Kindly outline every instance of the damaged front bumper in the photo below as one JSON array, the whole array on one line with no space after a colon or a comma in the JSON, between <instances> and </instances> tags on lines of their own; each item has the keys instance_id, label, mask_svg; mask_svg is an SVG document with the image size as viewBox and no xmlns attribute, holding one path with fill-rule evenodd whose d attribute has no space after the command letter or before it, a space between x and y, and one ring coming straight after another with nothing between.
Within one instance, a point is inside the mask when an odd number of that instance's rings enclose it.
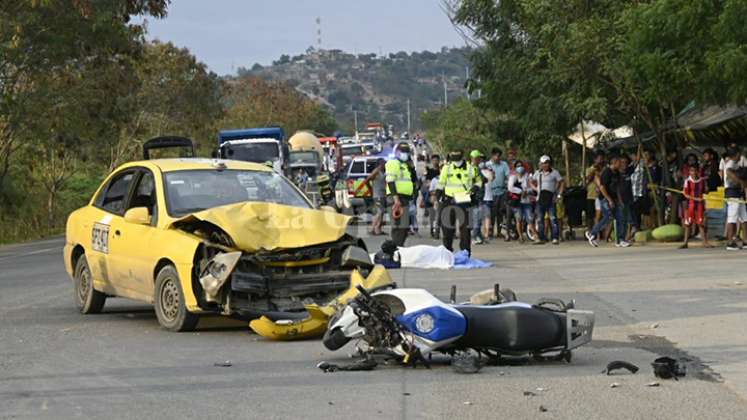
<instances>
[{"instance_id":1,"label":"damaged front bumper","mask_svg":"<svg viewBox=\"0 0 747 420\"><path fill-rule=\"evenodd\" d=\"M393 285L390 276L382 266L373 266L367 253L349 238L334 243L267 253L251 253L222 251L214 254L201 265L199 281L202 302L217 312L242 319L251 320L250 327L259 334L270 339L283 340L310 338L322 335L326 329L327 323L335 311L357 295L356 286L360 285L368 289L377 289Z\"/></svg>"},{"instance_id":2,"label":"damaged front bumper","mask_svg":"<svg viewBox=\"0 0 747 420\"><path fill-rule=\"evenodd\" d=\"M323 306L311 304L305 306L308 316L301 319L274 319L264 316L250 322L250 328L263 337L274 340L293 340L320 337L326 330L329 320L336 311L358 295L357 285L360 285L370 291L393 286L392 278L383 266L375 266L365 279L358 270L354 270L350 276L349 288L344 292Z\"/></svg>"}]
</instances>

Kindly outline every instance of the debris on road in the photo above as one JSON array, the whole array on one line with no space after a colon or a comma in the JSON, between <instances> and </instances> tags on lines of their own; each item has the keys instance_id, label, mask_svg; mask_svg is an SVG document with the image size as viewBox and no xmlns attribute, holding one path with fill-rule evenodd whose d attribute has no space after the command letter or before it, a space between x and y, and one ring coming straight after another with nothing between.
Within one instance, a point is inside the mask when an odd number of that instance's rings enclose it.
<instances>
[{"instance_id":1,"label":"debris on road","mask_svg":"<svg viewBox=\"0 0 747 420\"><path fill-rule=\"evenodd\" d=\"M227 360L223 362L218 362L214 363L214 366L219 367L230 367L232 366L232 362L229 360Z\"/></svg>"},{"instance_id":2,"label":"debris on road","mask_svg":"<svg viewBox=\"0 0 747 420\"><path fill-rule=\"evenodd\" d=\"M611 384L610 383L610 388L617 388L621 386L620 383L615 382Z\"/></svg>"},{"instance_id":3,"label":"debris on road","mask_svg":"<svg viewBox=\"0 0 747 420\"><path fill-rule=\"evenodd\" d=\"M684 377L686 374L686 366L675 359L666 356L655 359L652 365L655 376L662 379L673 379L677 380L678 377Z\"/></svg>"},{"instance_id":4,"label":"debris on road","mask_svg":"<svg viewBox=\"0 0 747 420\"><path fill-rule=\"evenodd\" d=\"M362 359L362 360L345 365L341 365L333 364L323 361L318 364L317 363L317 367L326 373L341 371L369 371L374 369L378 364L375 360L371 359Z\"/></svg>"},{"instance_id":5,"label":"debris on road","mask_svg":"<svg viewBox=\"0 0 747 420\"><path fill-rule=\"evenodd\" d=\"M525 396L536 396L537 394L531 391L524 391L523 394Z\"/></svg>"},{"instance_id":6,"label":"debris on road","mask_svg":"<svg viewBox=\"0 0 747 420\"><path fill-rule=\"evenodd\" d=\"M645 385L648 387L659 387L660 385L660 383L658 382L651 382Z\"/></svg>"},{"instance_id":7,"label":"debris on road","mask_svg":"<svg viewBox=\"0 0 747 420\"><path fill-rule=\"evenodd\" d=\"M634 374L640 369L635 365L625 361L613 361L608 364L605 370L600 373L604 373L608 375L611 375L613 371L621 369L627 369L630 373Z\"/></svg>"},{"instance_id":8,"label":"debris on road","mask_svg":"<svg viewBox=\"0 0 747 420\"><path fill-rule=\"evenodd\" d=\"M547 408L542 405L539 406L539 411L542 412L547 412L548 410Z\"/></svg>"},{"instance_id":9,"label":"debris on road","mask_svg":"<svg viewBox=\"0 0 747 420\"><path fill-rule=\"evenodd\" d=\"M478 358L473 354L468 353L464 354L458 354L452 358L451 365L455 372L465 374L473 374L478 372L482 369L482 364Z\"/></svg>"},{"instance_id":10,"label":"debris on road","mask_svg":"<svg viewBox=\"0 0 747 420\"><path fill-rule=\"evenodd\" d=\"M468 401L464 401L463 404L466 405L472 405L472 402Z\"/></svg>"},{"instance_id":11,"label":"debris on road","mask_svg":"<svg viewBox=\"0 0 747 420\"><path fill-rule=\"evenodd\" d=\"M650 328L653 329L657 329L659 327L659 323L654 323L652 324L651 324Z\"/></svg>"}]
</instances>

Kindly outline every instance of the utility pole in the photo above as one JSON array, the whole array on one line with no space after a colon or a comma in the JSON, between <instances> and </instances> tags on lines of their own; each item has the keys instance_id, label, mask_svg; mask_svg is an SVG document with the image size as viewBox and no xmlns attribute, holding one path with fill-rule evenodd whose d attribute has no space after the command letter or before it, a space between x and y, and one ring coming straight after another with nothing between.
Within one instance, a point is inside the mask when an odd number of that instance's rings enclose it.
<instances>
[{"instance_id":1,"label":"utility pole","mask_svg":"<svg viewBox=\"0 0 747 420\"><path fill-rule=\"evenodd\" d=\"M470 91L470 70L469 65L465 66L466 81L465 86L465 93L468 100L472 99L471 98Z\"/></svg>"},{"instance_id":2,"label":"utility pole","mask_svg":"<svg viewBox=\"0 0 747 420\"><path fill-rule=\"evenodd\" d=\"M321 22L321 18L317 17L315 21L316 23L316 40L317 48L320 52L322 48L322 32L321 27L322 29Z\"/></svg>"},{"instance_id":3,"label":"utility pole","mask_svg":"<svg viewBox=\"0 0 747 420\"><path fill-rule=\"evenodd\" d=\"M445 108L448 107L448 100L447 85L444 72L443 74L442 72L442 78L444 94L444 106Z\"/></svg>"},{"instance_id":4,"label":"utility pole","mask_svg":"<svg viewBox=\"0 0 747 420\"><path fill-rule=\"evenodd\" d=\"M357 110L353 109L354 117L354 132L356 139L358 136L358 123Z\"/></svg>"},{"instance_id":5,"label":"utility pole","mask_svg":"<svg viewBox=\"0 0 747 420\"><path fill-rule=\"evenodd\" d=\"M409 98L407 100L407 125L408 139L411 135L411 102Z\"/></svg>"}]
</instances>

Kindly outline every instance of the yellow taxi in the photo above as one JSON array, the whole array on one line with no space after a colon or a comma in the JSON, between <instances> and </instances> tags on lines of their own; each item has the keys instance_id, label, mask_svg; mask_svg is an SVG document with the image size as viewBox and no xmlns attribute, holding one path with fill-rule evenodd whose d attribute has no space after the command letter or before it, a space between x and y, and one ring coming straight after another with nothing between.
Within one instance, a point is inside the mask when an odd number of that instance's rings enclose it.
<instances>
[{"instance_id":1,"label":"yellow taxi","mask_svg":"<svg viewBox=\"0 0 747 420\"><path fill-rule=\"evenodd\" d=\"M388 285L392 281L382 267L373 267L362 240L345 233L350 219L327 209L316 209L291 182L264 165L228 160L179 158L137 161L122 165L107 177L86 206L73 212L67 221L64 260L66 269L73 281L75 304L83 314L101 312L108 298L123 297L153 304L158 321L167 330L184 331L194 329L201 314L220 314L253 321L252 326L260 334L277 339L303 338L323 333L327 318L334 313L334 309L355 295L355 286L359 284L371 289Z\"/></svg>"}]
</instances>

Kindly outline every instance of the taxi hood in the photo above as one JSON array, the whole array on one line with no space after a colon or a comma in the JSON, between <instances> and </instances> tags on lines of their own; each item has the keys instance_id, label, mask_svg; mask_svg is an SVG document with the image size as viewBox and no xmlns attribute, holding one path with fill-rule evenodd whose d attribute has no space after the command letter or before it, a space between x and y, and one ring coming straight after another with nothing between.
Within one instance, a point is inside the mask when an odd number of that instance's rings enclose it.
<instances>
[{"instance_id":1,"label":"taxi hood","mask_svg":"<svg viewBox=\"0 0 747 420\"><path fill-rule=\"evenodd\" d=\"M208 235L205 225L213 225L223 231L233 242L231 246L246 252L268 251L280 249L298 248L336 241L344 235L351 218L335 212L297 207L265 202L243 202L213 208L190 214L173 222L170 227L193 231L199 231ZM196 224L203 227L196 228Z\"/></svg>"}]
</instances>

